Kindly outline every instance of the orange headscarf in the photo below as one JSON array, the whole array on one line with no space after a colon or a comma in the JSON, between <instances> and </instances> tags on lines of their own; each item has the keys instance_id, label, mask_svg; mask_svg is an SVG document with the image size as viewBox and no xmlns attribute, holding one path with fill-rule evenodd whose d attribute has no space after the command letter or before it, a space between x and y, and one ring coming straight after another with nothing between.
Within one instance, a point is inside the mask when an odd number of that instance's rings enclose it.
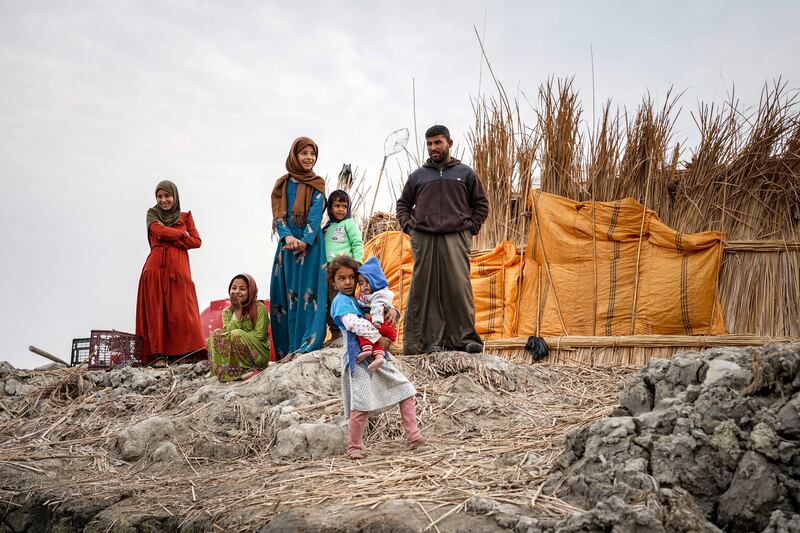
<instances>
[{"instance_id":1,"label":"orange headscarf","mask_svg":"<svg viewBox=\"0 0 800 533\"><path fill-rule=\"evenodd\" d=\"M312 202L313 190L318 190L324 197L325 193L325 183L323 178L319 176L313 170L305 170L298 159L298 153L308 146L313 147L315 154L319 154L317 144L309 137L299 137L293 143L286 161L286 169L288 173L277 180L271 195L271 199L273 215L273 229L278 220L287 218L286 186L290 178L294 179L299 184L291 212L293 225L301 225L305 224Z\"/></svg>"},{"instance_id":2,"label":"orange headscarf","mask_svg":"<svg viewBox=\"0 0 800 533\"><path fill-rule=\"evenodd\" d=\"M234 276L230 281L228 289L229 295L233 282L237 279L244 279L248 287L248 297L247 301L242 303L242 318L249 316L253 327L257 326L256 325L258 309L257 305L258 303L258 289L255 281L251 275L244 273Z\"/></svg>"}]
</instances>

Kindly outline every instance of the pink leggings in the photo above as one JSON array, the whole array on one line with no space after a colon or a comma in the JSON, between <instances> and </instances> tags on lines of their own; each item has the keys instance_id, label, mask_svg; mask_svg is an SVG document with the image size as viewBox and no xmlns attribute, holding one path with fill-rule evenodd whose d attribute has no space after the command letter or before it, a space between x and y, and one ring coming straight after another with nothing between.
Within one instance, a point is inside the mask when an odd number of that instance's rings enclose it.
<instances>
[{"instance_id":1,"label":"pink leggings","mask_svg":"<svg viewBox=\"0 0 800 533\"><path fill-rule=\"evenodd\" d=\"M363 434L367 423L369 411L356 411L351 411L348 426L348 454L357 451L363 450ZM405 436L406 443L410 444L422 438L417 423L415 409L415 397L412 396L400 402L399 405Z\"/></svg>"}]
</instances>

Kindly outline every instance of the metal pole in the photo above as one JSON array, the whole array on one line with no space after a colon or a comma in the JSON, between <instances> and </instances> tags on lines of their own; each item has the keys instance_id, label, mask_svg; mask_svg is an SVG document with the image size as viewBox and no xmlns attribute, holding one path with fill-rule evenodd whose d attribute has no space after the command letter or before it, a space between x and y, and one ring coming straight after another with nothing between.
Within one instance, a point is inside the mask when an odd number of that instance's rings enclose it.
<instances>
[{"instance_id":1,"label":"metal pole","mask_svg":"<svg viewBox=\"0 0 800 533\"><path fill-rule=\"evenodd\" d=\"M388 158L385 154L379 174L378 180L376 185L370 210L368 217L366 228L364 231L364 235L367 237L371 223L371 218L374 211L374 208L378 191L384 171L386 162Z\"/></svg>"}]
</instances>

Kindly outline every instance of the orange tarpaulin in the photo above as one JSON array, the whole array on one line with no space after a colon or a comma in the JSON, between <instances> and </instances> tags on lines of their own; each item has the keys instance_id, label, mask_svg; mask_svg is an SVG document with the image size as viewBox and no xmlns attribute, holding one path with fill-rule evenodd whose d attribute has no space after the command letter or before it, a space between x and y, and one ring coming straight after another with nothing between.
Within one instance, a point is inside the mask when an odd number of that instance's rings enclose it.
<instances>
[{"instance_id":1,"label":"orange tarpaulin","mask_svg":"<svg viewBox=\"0 0 800 533\"><path fill-rule=\"evenodd\" d=\"M521 258L512 243L504 241L494 249L471 258L472 267L470 277L472 285L476 311L476 329L483 339L512 337L515 331L516 307ZM390 288L395 294L394 305L404 314L413 268L413 259L409 237L401 232L392 231L380 234L365 244L364 259L374 256L379 258ZM401 319L398 342L402 342L402 317Z\"/></svg>"},{"instance_id":2,"label":"orange tarpaulin","mask_svg":"<svg viewBox=\"0 0 800 533\"><path fill-rule=\"evenodd\" d=\"M511 337L515 336L518 295L518 284L521 271L522 257L511 242L503 241L493 250L471 257L471 268L470 277L475 305L477 332L484 340Z\"/></svg>"},{"instance_id":3,"label":"orange tarpaulin","mask_svg":"<svg viewBox=\"0 0 800 533\"><path fill-rule=\"evenodd\" d=\"M717 231L683 235L663 224L652 211L630 198L612 202L578 202L536 190L530 199L534 214L525 255L524 283L519 305L520 313L517 335L557 336L562 335L698 334L713 335L726 333L716 292L717 280L724 242ZM530 313L521 310L539 310Z\"/></svg>"},{"instance_id":4,"label":"orange tarpaulin","mask_svg":"<svg viewBox=\"0 0 800 533\"><path fill-rule=\"evenodd\" d=\"M664 225L653 212L630 198L612 202L579 202L537 191L531 196L531 205L535 210L525 254L520 255L512 243L503 241L493 250L472 256L471 280L475 302L477 331L485 340L524 336L664 334L715 335L726 333L716 292L716 283L724 244L718 232L682 234ZM365 244L365 258L375 255L379 258L395 296L395 305L404 313L413 267L413 259L408 236L400 232L385 232Z\"/></svg>"}]
</instances>

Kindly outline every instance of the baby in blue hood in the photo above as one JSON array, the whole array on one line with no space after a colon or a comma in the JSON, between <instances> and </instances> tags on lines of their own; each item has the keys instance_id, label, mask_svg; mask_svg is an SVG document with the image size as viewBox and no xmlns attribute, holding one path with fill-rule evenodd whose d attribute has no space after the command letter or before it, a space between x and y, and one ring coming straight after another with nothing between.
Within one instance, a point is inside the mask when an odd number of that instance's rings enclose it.
<instances>
[{"instance_id":1,"label":"baby in blue hood","mask_svg":"<svg viewBox=\"0 0 800 533\"><path fill-rule=\"evenodd\" d=\"M395 342L397 338L397 328L386 323L385 318L392 305L394 294L388 287L388 282L377 258L371 257L358 269L358 283L360 294L357 299L360 306L365 313L364 318L369 319L382 335ZM362 337L358 337L361 349L356 361L360 362L370 357L374 359L369 366L369 370L374 371L383 365L385 354L383 348Z\"/></svg>"}]
</instances>

